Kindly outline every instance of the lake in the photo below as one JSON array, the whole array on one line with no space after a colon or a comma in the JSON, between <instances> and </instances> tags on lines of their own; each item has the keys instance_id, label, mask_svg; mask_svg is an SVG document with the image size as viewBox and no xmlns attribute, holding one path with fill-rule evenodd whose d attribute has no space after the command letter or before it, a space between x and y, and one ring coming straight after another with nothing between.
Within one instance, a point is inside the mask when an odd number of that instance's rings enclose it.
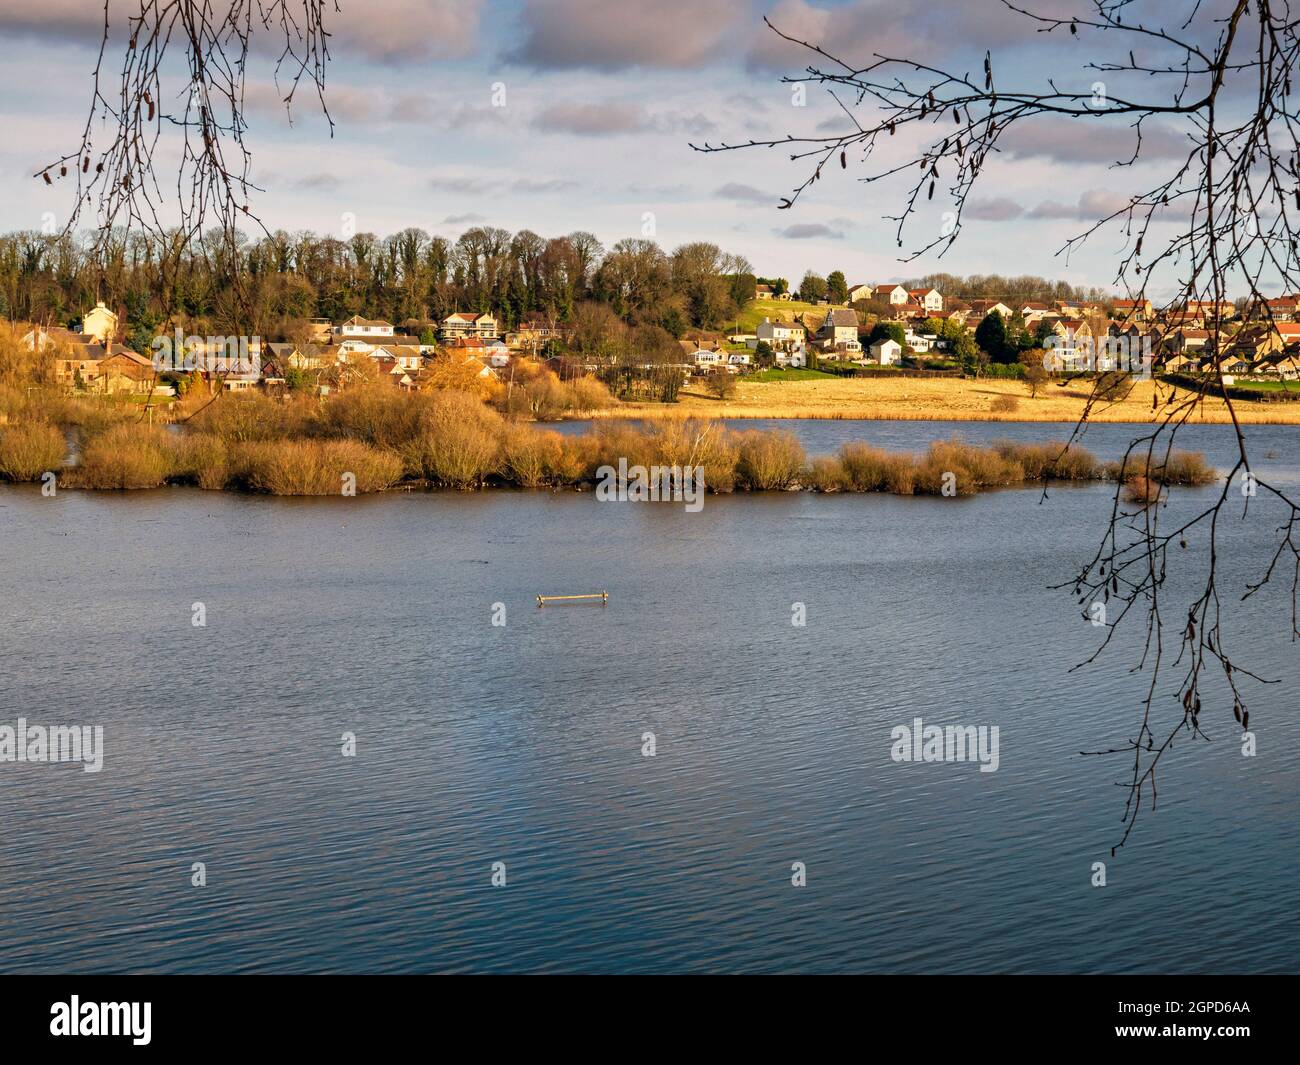
<instances>
[{"instance_id":1,"label":"lake","mask_svg":"<svg viewBox=\"0 0 1300 1065\"><path fill-rule=\"evenodd\" d=\"M1101 537L1112 492L1104 486L1002 491L958 499L782 493L709 497L698 514L672 504L604 503L578 492L397 493L349 499L274 499L183 489L97 494L0 485L0 721L103 726L103 768L0 762L0 971L11 972L717 972L1292 972L1300 942L1294 887L1299 870L1300 726L1288 597L1280 586L1242 605L1225 595L1227 637L1244 664L1281 683L1246 687L1258 755L1244 758L1230 703L1209 699L1203 716L1213 743L1180 741L1162 767L1158 809L1144 811L1127 846L1110 856L1122 833L1124 762L1078 753L1123 743L1134 727L1145 678L1132 674L1141 634L1124 630L1101 663L1072 672L1100 639L1069 594L1047 587L1070 579ZM794 422L811 453L853 438L910 450L958 431L969 440L1058 438L1053 425ZM999 727L999 765L894 762L892 729L925 723ZM1266 565L1281 511L1261 501L1221 531L1221 581L1235 589ZM1250 428L1263 475L1300 484L1300 427ZM1195 538L1165 594L1182 611L1204 561ZM1110 424L1089 429L1087 447L1113 458L1135 430ZM536 608L535 595L604 591L609 605ZM1227 430L1188 429L1185 443L1229 462ZM1176 491L1163 522L1212 500L1213 488ZM1170 726L1179 717L1172 673L1157 706ZM807 886L792 887L792 864L804 863ZM1091 886L1097 861L1106 862L1106 887ZM191 885L193 863L204 863L206 885Z\"/></svg>"}]
</instances>

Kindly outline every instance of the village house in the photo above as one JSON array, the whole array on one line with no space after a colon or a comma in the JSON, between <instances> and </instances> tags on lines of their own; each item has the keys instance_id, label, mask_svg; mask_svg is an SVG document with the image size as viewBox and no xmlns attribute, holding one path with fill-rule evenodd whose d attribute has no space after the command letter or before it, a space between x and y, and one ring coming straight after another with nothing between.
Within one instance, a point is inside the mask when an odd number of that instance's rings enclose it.
<instances>
[{"instance_id":1,"label":"village house","mask_svg":"<svg viewBox=\"0 0 1300 1065\"><path fill-rule=\"evenodd\" d=\"M944 305L942 295L934 288L923 289L908 290L909 302L918 303L926 314L933 314L942 311Z\"/></svg>"},{"instance_id":2,"label":"village house","mask_svg":"<svg viewBox=\"0 0 1300 1065\"><path fill-rule=\"evenodd\" d=\"M697 370L707 370L726 364L726 353L720 351L699 348L688 354L688 361L694 365Z\"/></svg>"},{"instance_id":3,"label":"village house","mask_svg":"<svg viewBox=\"0 0 1300 1065\"><path fill-rule=\"evenodd\" d=\"M1004 320L1010 318L1013 313L1012 308L1000 301L988 299L979 299L970 301L970 312L972 316L985 317L996 310Z\"/></svg>"},{"instance_id":4,"label":"village house","mask_svg":"<svg viewBox=\"0 0 1300 1065\"><path fill-rule=\"evenodd\" d=\"M440 336L444 341L462 337L496 338L499 334L498 320L490 312L476 313L455 312L442 320L440 327Z\"/></svg>"},{"instance_id":5,"label":"village house","mask_svg":"<svg viewBox=\"0 0 1300 1065\"><path fill-rule=\"evenodd\" d=\"M1124 321L1145 322L1151 321L1153 316L1153 308L1150 299L1114 299L1113 304L1113 310L1116 317Z\"/></svg>"},{"instance_id":6,"label":"village house","mask_svg":"<svg viewBox=\"0 0 1300 1065\"><path fill-rule=\"evenodd\" d=\"M152 361L120 344L110 344L108 354L97 363L93 384L89 385L92 390L113 394L119 393L148 392L155 381L156 375Z\"/></svg>"},{"instance_id":7,"label":"village house","mask_svg":"<svg viewBox=\"0 0 1300 1065\"><path fill-rule=\"evenodd\" d=\"M850 304L862 301L866 301L872 299L874 290L873 286L866 284L859 284L848 287L848 301Z\"/></svg>"},{"instance_id":8,"label":"village house","mask_svg":"<svg viewBox=\"0 0 1300 1065\"><path fill-rule=\"evenodd\" d=\"M1234 302L1227 300L1217 301L1209 300L1187 300L1183 309L1186 314L1198 317L1203 320L1226 320L1236 317L1237 312Z\"/></svg>"},{"instance_id":9,"label":"village house","mask_svg":"<svg viewBox=\"0 0 1300 1065\"><path fill-rule=\"evenodd\" d=\"M393 356L386 354L372 354L380 379L401 389L407 390L415 388L415 380L411 373Z\"/></svg>"},{"instance_id":10,"label":"village house","mask_svg":"<svg viewBox=\"0 0 1300 1065\"><path fill-rule=\"evenodd\" d=\"M908 290L899 285L878 285L873 288L870 298L885 303L893 305L901 305L909 302L910 296Z\"/></svg>"},{"instance_id":11,"label":"village house","mask_svg":"<svg viewBox=\"0 0 1300 1065\"><path fill-rule=\"evenodd\" d=\"M60 326L34 326L21 335L20 341L28 350L44 352L53 345L59 347L83 347L94 344L103 344L94 335L76 332Z\"/></svg>"},{"instance_id":12,"label":"village house","mask_svg":"<svg viewBox=\"0 0 1300 1065\"><path fill-rule=\"evenodd\" d=\"M335 336L342 338L377 338L386 337L391 338L394 334L394 328L391 323L381 320L370 320L357 315L355 315L333 329Z\"/></svg>"},{"instance_id":13,"label":"village house","mask_svg":"<svg viewBox=\"0 0 1300 1065\"><path fill-rule=\"evenodd\" d=\"M1295 351L1287 351L1274 354L1266 358L1263 364L1257 368L1263 375L1279 377L1286 380L1295 380L1300 378L1300 358Z\"/></svg>"},{"instance_id":14,"label":"village house","mask_svg":"<svg viewBox=\"0 0 1300 1065\"><path fill-rule=\"evenodd\" d=\"M896 340L886 337L870 345L869 350L871 360L882 366L894 365L900 361L902 356L902 347Z\"/></svg>"},{"instance_id":15,"label":"village house","mask_svg":"<svg viewBox=\"0 0 1300 1065\"><path fill-rule=\"evenodd\" d=\"M101 301L97 301L96 306L83 315L81 333L94 337L96 341L102 344L107 344L118 335L119 320L117 314L111 310Z\"/></svg>"},{"instance_id":16,"label":"village house","mask_svg":"<svg viewBox=\"0 0 1300 1065\"><path fill-rule=\"evenodd\" d=\"M794 344L802 345L806 341L807 331L803 325L795 323L773 322L766 316L756 329L755 343L765 342L776 351L788 350Z\"/></svg>"},{"instance_id":17,"label":"village house","mask_svg":"<svg viewBox=\"0 0 1300 1065\"><path fill-rule=\"evenodd\" d=\"M819 343L824 350L851 353L858 353L863 350L858 336L859 325L857 313L849 308L834 308L827 314L816 335Z\"/></svg>"},{"instance_id":18,"label":"village house","mask_svg":"<svg viewBox=\"0 0 1300 1065\"><path fill-rule=\"evenodd\" d=\"M423 357L417 345L385 344L365 353L380 362L391 360L394 366L404 371L418 371L423 363Z\"/></svg>"},{"instance_id":19,"label":"village house","mask_svg":"<svg viewBox=\"0 0 1300 1065\"><path fill-rule=\"evenodd\" d=\"M1170 354L1162 356L1159 362L1159 367L1163 372L1174 373L1192 373L1197 372L1202 361L1202 356L1196 353L1175 352Z\"/></svg>"}]
</instances>

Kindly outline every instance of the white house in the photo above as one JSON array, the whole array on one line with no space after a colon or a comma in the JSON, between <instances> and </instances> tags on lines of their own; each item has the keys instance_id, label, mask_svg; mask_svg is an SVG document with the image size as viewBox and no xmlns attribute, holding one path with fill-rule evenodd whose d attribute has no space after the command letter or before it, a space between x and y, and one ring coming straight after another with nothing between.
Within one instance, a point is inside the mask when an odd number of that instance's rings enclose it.
<instances>
[{"instance_id":1,"label":"white house","mask_svg":"<svg viewBox=\"0 0 1300 1065\"><path fill-rule=\"evenodd\" d=\"M934 346L937 339L934 335L917 334L910 330L905 331L905 342L915 353L925 353L931 351Z\"/></svg>"},{"instance_id":2,"label":"white house","mask_svg":"<svg viewBox=\"0 0 1300 1065\"><path fill-rule=\"evenodd\" d=\"M860 301L869 300L873 297L873 286L866 284L852 285L848 290L848 301L852 303Z\"/></svg>"},{"instance_id":3,"label":"white house","mask_svg":"<svg viewBox=\"0 0 1300 1065\"><path fill-rule=\"evenodd\" d=\"M109 342L116 336L118 329L118 316L101 301L97 301L95 307L83 315L81 333L92 336L101 344Z\"/></svg>"},{"instance_id":4,"label":"white house","mask_svg":"<svg viewBox=\"0 0 1300 1065\"><path fill-rule=\"evenodd\" d=\"M909 301L919 304L927 313L936 313L943 310L943 298L937 290L932 288L924 289L908 290Z\"/></svg>"},{"instance_id":5,"label":"white house","mask_svg":"<svg viewBox=\"0 0 1300 1065\"><path fill-rule=\"evenodd\" d=\"M886 366L895 364L901 359L902 347L899 343L891 338L885 338L871 345L869 349L872 359L881 365Z\"/></svg>"},{"instance_id":6,"label":"white house","mask_svg":"<svg viewBox=\"0 0 1300 1065\"><path fill-rule=\"evenodd\" d=\"M775 357L778 367L801 368L807 365L806 350L801 346L792 349L788 352L778 352Z\"/></svg>"},{"instance_id":7,"label":"white house","mask_svg":"<svg viewBox=\"0 0 1300 1065\"><path fill-rule=\"evenodd\" d=\"M731 352L727 354L728 365L738 367L749 366L751 362L751 355L747 352Z\"/></svg>"},{"instance_id":8,"label":"white house","mask_svg":"<svg viewBox=\"0 0 1300 1065\"><path fill-rule=\"evenodd\" d=\"M477 337L486 339L497 337L499 333L497 318L489 313L472 313L456 312L443 319L440 328L440 333L443 339L447 340L459 337Z\"/></svg>"},{"instance_id":9,"label":"white house","mask_svg":"<svg viewBox=\"0 0 1300 1065\"><path fill-rule=\"evenodd\" d=\"M873 288L871 298L894 305L900 305L909 302L910 295L907 289L895 284L896 285L878 285Z\"/></svg>"},{"instance_id":10,"label":"white house","mask_svg":"<svg viewBox=\"0 0 1300 1065\"><path fill-rule=\"evenodd\" d=\"M712 351L700 348L688 356L689 361L693 362L697 368L710 369L725 362L725 354L718 351Z\"/></svg>"},{"instance_id":11,"label":"white house","mask_svg":"<svg viewBox=\"0 0 1300 1065\"><path fill-rule=\"evenodd\" d=\"M766 316L757 328L755 343L766 342L775 350L784 350L796 343L802 343L807 335L803 326L796 323L772 322Z\"/></svg>"},{"instance_id":12,"label":"white house","mask_svg":"<svg viewBox=\"0 0 1300 1065\"><path fill-rule=\"evenodd\" d=\"M354 316L333 329L336 336L353 338L374 337L392 337L394 333L394 325L382 320L369 320L354 314Z\"/></svg>"}]
</instances>

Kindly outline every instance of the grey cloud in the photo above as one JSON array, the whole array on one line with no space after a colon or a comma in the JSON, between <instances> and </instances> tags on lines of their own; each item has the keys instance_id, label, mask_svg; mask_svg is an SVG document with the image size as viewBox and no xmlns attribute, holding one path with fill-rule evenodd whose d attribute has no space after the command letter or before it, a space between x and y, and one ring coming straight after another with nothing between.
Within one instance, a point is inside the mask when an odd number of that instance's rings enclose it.
<instances>
[{"instance_id":1,"label":"grey cloud","mask_svg":"<svg viewBox=\"0 0 1300 1065\"><path fill-rule=\"evenodd\" d=\"M331 49L336 58L345 53L380 62L411 62L439 58L461 57L476 52L484 0L368 0L341 4L337 12L332 4L324 4L323 25L331 37ZM6 0L0 8L0 29L9 34L27 34L61 41L96 42L101 38L104 18L103 4L80 0ZM282 32L278 46L274 41L278 27L273 23L269 30L257 25L250 47L261 56L276 57L285 45ZM113 40L123 37L126 18L133 12L139 13L139 4L110 0L110 26Z\"/></svg>"},{"instance_id":2,"label":"grey cloud","mask_svg":"<svg viewBox=\"0 0 1300 1065\"><path fill-rule=\"evenodd\" d=\"M802 223L788 226L783 229L773 230L777 236L795 240L823 238L832 239L842 239L843 234L824 224L818 223Z\"/></svg>"},{"instance_id":3,"label":"grey cloud","mask_svg":"<svg viewBox=\"0 0 1300 1065\"><path fill-rule=\"evenodd\" d=\"M963 207L962 214L963 220L971 219L975 220L1004 221L1018 218L1023 212L1023 206L1005 197L997 198L972 200Z\"/></svg>"},{"instance_id":4,"label":"grey cloud","mask_svg":"<svg viewBox=\"0 0 1300 1065\"><path fill-rule=\"evenodd\" d=\"M521 15L524 36L521 44L507 55L510 60L542 69L592 69L614 71L635 67L687 68L700 66L723 55L733 28L749 15L746 7L731 0L658 0L644 5L622 0L526 0Z\"/></svg>"},{"instance_id":5,"label":"grey cloud","mask_svg":"<svg viewBox=\"0 0 1300 1065\"><path fill-rule=\"evenodd\" d=\"M453 214L444 218L442 224L446 225L469 224L474 224L486 221L486 217L475 213Z\"/></svg>"},{"instance_id":6,"label":"grey cloud","mask_svg":"<svg viewBox=\"0 0 1300 1065\"><path fill-rule=\"evenodd\" d=\"M998 147L1010 157L1019 159L1040 158L1061 162L1108 164L1130 160L1137 145L1137 133L1124 118L1054 119L1023 121L1012 126L998 139ZM1145 123L1142 131L1141 160L1173 159L1186 157L1191 147L1186 138L1170 126Z\"/></svg>"},{"instance_id":7,"label":"grey cloud","mask_svg":"<svg viewBox=\"0 0 1300 1065\"><path fill-rule=\"evenodd\" d=\"M1081 194L1076 204L1071 205L1057 201L1044 201L1028 212L1028 217L1033 219L1048 220L1060 219L1077 221L1094 222L1106 217L1127 206L1130 200L1126 197L1110 190L1088 190Z\"/></svg>"},{"instance_id":8,"label":"grey cloud","mask_svg":"<svg viewBox=\"0 0 1300 1065\"><path fill-rule=\"evenodd\" d=\"M739 203L775 206L777 198L749 185L734 182L725 184L716 190L715 196Z\"/></svg>"},{"instance_id":9,"label":"grey cloud","mask_svg":"<svg viewBox=\"0 0 1300 1065\"><path fill-rule=\"evenodd\" d=\"M436 175L429 178L427 184L431 191L471 195L483 195L493 190L495 183L482 177L449 175Z\"/></svg>"},{"instance_id":10,"label":"grey cloud","mask_svg":"<svg viewBox=\"0 0 1300 1065\"><path fill-rule=\"evenodd\" d=\"M981 56L985 50L1012 47L1041 37L1037 33L1038 23L994 3L939 4L929 0L860 0L834 7L819 6L802 0L781 0L767 15L774 26L787 35L825 48L831 54L850 63L865 62L875 55L932 61L960 53ZM761 21L752 27L746 50L746 64L752 68L779 69L802 68L815 58L808 50L781 38ZM1041 0L1034 8L1036 14L1049 15L1071 12L1071 0Z\"/></svg>"},{"instance_id":11,"label":"grey cloud","mask_svg":"<svg viewBox=\"0 0 1300 1065\"><path fill-rule=\"evenodd\" d=\"M649 128L651 121L640 106L614 103L559 103L545 108L535 116L532 123L533 127L544 132L568 133L583 136L603 136L638 132Z\"/></svg>"},{"instance_id":12,"label":"grey cloud","mask_svg":"<svg viewBox=\"0 0 1300 1065\"><path fill-rule=\"evenodd\" d=\"M543 194L570 190L578 187L578 182L566 179L541 179L519 178L513 182L511 188L516 192L528 194Z\"/></svg>"},{"instance_id":13,"label":"grey cloud","mask_svg":"<svg viewBox=\"0 0 1300 1065\"><path fill-rule=\"evenodd\" d=\"M338 177L329 173L317 173L303 176L294 181L294 187L300 190L330 192L335 191L343 184Z\"/></svg>"}]
</instances>

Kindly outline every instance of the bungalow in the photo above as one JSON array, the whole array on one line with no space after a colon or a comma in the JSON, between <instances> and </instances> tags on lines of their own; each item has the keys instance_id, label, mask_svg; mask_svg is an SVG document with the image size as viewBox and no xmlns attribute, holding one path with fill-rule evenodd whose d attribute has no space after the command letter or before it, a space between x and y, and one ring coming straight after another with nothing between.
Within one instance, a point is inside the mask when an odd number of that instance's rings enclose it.
<instances>
[{"instance_id":1,"label":"bungalow","mask_svg":"<svg viewBox=\"0 0 1300 1065\"><path fill-rule=\"evenodd\" d=\"M385 337L373 336L348 336L339 338L338 350L341 355L362 354L371 354L382 348L393 350L399 347L417 356L421 353L418 338L393 336Z\"/></svg>"},{"instance_id":2,"label":"bungalow","mask_svg":"<svg viewBox=\"0 0 1300 1065\"><path fill-rule=\"evenodd\" d=\"M1300 377L1300 359L1294 351L1271 354L1257 370L1262 373L1288 380L1295 380Z\"/></svg>"},{"instance_id":3,"label":"bungalow","mask_svg":"<svg viewBox=\"0 0 1300 1065\"><path fill-rule=\"evenodd\" d=\"M770 285L766 284L756 284L755 299L769 300L774 298L773 291Z\"/></svg>"},{"instance_id":4,"label":"bungalow","mask_svg":"<svg viewBox=\"0 0 1300 1065\"><path fill-rule=\"evenodd\" d=\"M884 338L871 345L869 349L872 360L883 366L896 364L901 358L903 348L897 341L890 338Z\"/></svg>"},{"instance_id":5,"label":"bungalow","mask_svg":"<svg viewBox=\"0 0 1300 1065\"><path fill-rule=\"evenodd\" d=\"M1202 359L1197 354L1175 353L1165 358L1161 364L1161 370L1170 373L1193 373L1198 371Z\"/></svg>"},{"instance_id":6,"label":"bungalow","mask_svg":"<svg viewBox=\"0 0 1300 1065\"><path fill-rule=\"evenodd\" d=\"M698 370L707 370L726 363L726 353L703 348L699 348L688 355L688 361L694 364Z\"/></svg>"},{"instance_id":7,"label":"bungalow","mask_svg":"<svg viewBox=\"0 0 1300 1065\"><path fill-rule=\"evenodd\" d=\"M929 334L918 334L909 329L905 333L905 344L916 353L928 353L940 343L936 335Z\"/></svg>"},{"instance_id":8,"label":"bungalow","mask_svg":"<svg viewBox=\"0 0 1300 1065\"><path fill-rule=\"evenodd\" d=\"M335 335L341 337L391 337L395 334L393 324L383 320L369 320L358 315L354 315L333 330Z\"/></svg>"},{"instance_id":9,"label":"bungalow","mask_svg":"<svg viewBox=\"0 0 1300 1065\"><path fill-rule=\"evenodd\" d=\"M440 335L445 340L466 336L485 338L496 338L499 334L498 322L494 315L487 313L474 313L456 312L443 319L440 328Z\"/></svg>"}]
</instances>

